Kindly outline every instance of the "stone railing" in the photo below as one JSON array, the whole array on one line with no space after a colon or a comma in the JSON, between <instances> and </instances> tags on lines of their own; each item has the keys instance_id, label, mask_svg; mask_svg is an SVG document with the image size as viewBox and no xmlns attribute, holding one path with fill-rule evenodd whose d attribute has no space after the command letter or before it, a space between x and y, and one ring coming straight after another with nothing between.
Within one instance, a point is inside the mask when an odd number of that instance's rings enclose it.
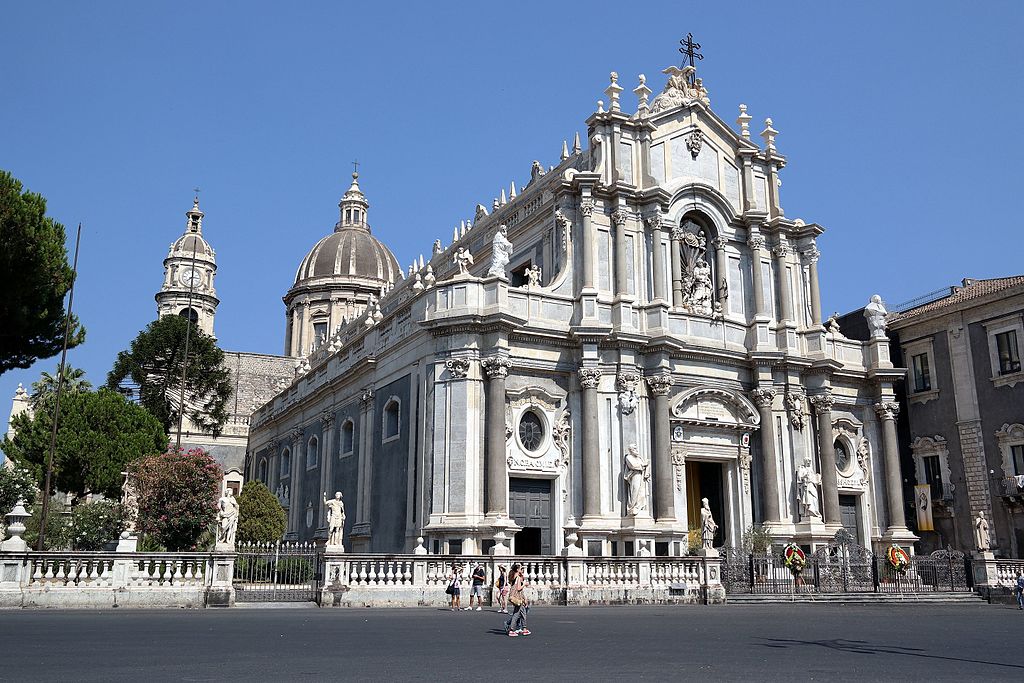
<instances>
[{"instance_id":1,"label":"stone railing","mask_svg":"<svg viewBox=\"0 0 1024 683\"><path fill-rule=\"evenodd\" d=\"M232 573L234 553L45 552L0 552L0 607L183 607L228 606L233 604Z\"/></svg>"},{"instance_id":2,"label":"stone railing","mask_svg":"<svg viewBox=\"0 0 1024 683\"><path fill-rule=\"evenodd\" d=\"M1017 577L1020 572L1024 572L1024 560L996 559L995 585L1012 588L1016 586Z\"/></svg>"},{"instance_id":3,"label":"stone railing","mask_svg":"<svg viewBox=\"0 0 1024 683\"><path fill-rule=\"evenodd\" d=\"M451 581L453 563L461 566L459 577L463 606L468 605L472 571L479 563L485 570L484 597L491 604L497 603L493 588L499 565L507 569L517 563L523 567L531 601L541 604L641 604L689 602L710 603L725 601L721 584L720 559L716 557L616 558L594 557L521 557L414 555L375 555L331 554L325 553L325 568L321 606L442 606L449 602L445 589Z\"/></svg>"}]
</instances>

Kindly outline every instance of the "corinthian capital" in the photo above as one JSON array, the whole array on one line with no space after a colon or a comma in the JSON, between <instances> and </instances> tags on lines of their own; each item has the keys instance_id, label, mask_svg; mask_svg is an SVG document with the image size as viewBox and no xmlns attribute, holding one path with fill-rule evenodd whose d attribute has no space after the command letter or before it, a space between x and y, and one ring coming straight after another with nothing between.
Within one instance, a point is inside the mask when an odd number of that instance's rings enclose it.
<instances>
[{"instance_id":1,"label":"corinthian capital","mask_svg":"<svg viewBox=\"0 0 1024 683\"><path fill-rule=\"evenodd\" d=\"M811 396L809 399L815 410L818 413L830 412L832 410L834 403L834 397L830 391L825 391L827 392Z\"/></svg>"},{"instance_id":2,"label":"corinthian capital","mask_svg":"<svg viewBox=\"0 0 1024 683\"><path fill-rule=\"evenodd\" d=\"M661 228L662 224L662 216L660 212L649 215L645 217L645 221L649 229L653 230L657 230Z\"/></svg>"},{"instance_id":3,"label":"corinthian capital","mask_svg":"<svg viewBox=\"0 0 1024 683\"><path fill-rule=\"evenodd\" d=\"M594 199L583 199L580 204L580 211L583 216L588 217L592 215L595 205Z\"/></svg>"},{"instance_id":4,"label":"corinthian capital","mask_svg":"<svg viewBox=\"0 0 1024 683\"><path fill-rule=\"evenodd\" d=\"M749 247L753 250L759 250L764 248L765 244L765 240L763 236L759 235L753 235L748 238L747 243Z\"/></svg>"},{"instance_id":5,"label":"corinthian capital","mask_svg":"<svg viewBox=\"0 0 1024 683\"><path fill-rule=\"evenodd\" d=\"M647 377L646 381L651 392L655 395L667 396L670 392L673 381L672 375L668 373L664 373Z\"/></svg>"},{"instance_id":6,"label":"corinthian capital","mask_svg":"<svg viewBox=\"0 0 1024 683\"><path fill-rule=\"evenodd\" d=\"M468 374L470 363L469 359L463 358L451 358L446 361L445 365L453 379L464 379Z\"/></svg>"},{"instance_id":7,"label":"corinthian capital","mask_svg":"<svg viewBox=\"0 0 1024 683\"><path fill-rule=\"evenodd\" d=\"M372 387L367 387L369 388L365 388L361 394L360 400L361 404L364 409L368 408L372 404L374 397L374 391Z\"/></svg>"},{"instance_id":8,"label":"corinthian capital","mask_svg":"<svg viewBox=\"0 0 1024 683\"><path fill-rule=\"evenodd\" d=\"M321 412L320 420L322 425L324 429L330 429L333 424L335 420L335 414L332 412L326 411Z\"/></svg>"},{"instance_id":9,"label":"corinthian capital","mask_svg":"<svg viewBox=\"0 0 1024 683\"><path fill-rule=\"evenodd\" d=\"M580 367L577 374L579 382L583 389L592 389L597 387L601 377L601 373L600 369L594 368Z\"/></svg>"},{"instance_id":10,"label":"corinthian capital","mask_svg":"<svg viewBox=\"0 0 1024 683\"><path fill-rule=\"evenodd\" d=\"M806 260L808 264L816 264L820 257L820 252L815 246L811 246L809 249L803 251L802 255L805 261Z\"/></svg>"},{"instance_id":11,"label":"corinthian capital","mask_svg":"<svg viewBox=\"0 0 1024 683\"><path fill-rule=\"evenodd\" d=\"M510 359L503 354L488 357L481 359L481 365L485 371L489 379L507 378L508 372L512 365Z\"/></svg>"},{"instance_id":12,"label":"corinthian capital","mask_svg":"<svg viewBox=\"0 0 1024 683\"><path fill-rule=\"evenodd\" d=\"M899 404L896 402L880 402L875 404L874 408L880 420L894 420L898 415L900 408Z\"/></svg>"},{"instance_id":13,"label":"corinthian capital","mask_svg":"<svg viewBox=\"0 0 1024 683\"><path fill-rule=\"evenodd\" d=\"M718 236L711 240L712 246L716 249L720 250L724 248L728 244L728 240L722 236Z\"/></svg>"},{"instance_id":14,"label":"corinthian capital","mask_svg":"<svg viewBox=\"0 0 1024 683\"><path fill-rule=\"evenodd\" d=\"M777 245L772 248L773 255L779 258L783 258L787 256L789 252L789 247L787 243L783 242L779 242Z\"/></svg>"},{"instance_id":15,"label":"corinthian capital","mask_svg":"<svg viewBox=\"0 0 1024 683\"><path fill-rule=\"evenodd\" d=\"M769 387L758 387L751 391L750 395L752 400L758 408L771 408L776 395L776 389Z\"/></svg>"},{"instance_id":16,"label":"corinthian capital","mask_svg":"<svg viewBox=\"0 0 1024 683\"><path fill-rule=\"evenodd\" d=\"M616 226L621 226L625 224L629 218L630 214L627 210L620 208L615 210L612 214L612 220Z\"/></svg>"}]
</instances>

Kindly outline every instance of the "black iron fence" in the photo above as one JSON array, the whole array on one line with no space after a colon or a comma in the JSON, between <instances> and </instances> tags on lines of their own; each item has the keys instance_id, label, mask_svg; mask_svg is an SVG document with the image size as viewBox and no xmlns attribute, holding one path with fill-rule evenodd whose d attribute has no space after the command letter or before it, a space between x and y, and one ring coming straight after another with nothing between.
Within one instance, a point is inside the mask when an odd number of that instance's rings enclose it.
<instances>
[{"instance_id":1,"label":"black iron fence","mask_svg":"<svg viewBox=\"0 0 1024 683\"><path fill-rule=\"evenodd\" d=\"M236 602L289 602L318 601L323 570L322 553L314 543L276 542L272 543L237 545L233 582Z\"/></svg>"}]
</instances>

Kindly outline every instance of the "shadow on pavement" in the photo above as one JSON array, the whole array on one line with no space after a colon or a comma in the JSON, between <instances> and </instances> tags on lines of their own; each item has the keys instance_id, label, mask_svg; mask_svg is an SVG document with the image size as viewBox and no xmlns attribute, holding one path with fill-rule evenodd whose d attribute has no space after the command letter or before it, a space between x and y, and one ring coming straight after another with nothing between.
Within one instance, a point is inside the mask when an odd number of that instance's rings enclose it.
<instances>
[{"instance_id":1,"label":"shadow on pavement","mask_svg":"<svg viewBox=\"0 0 1024 683\"><path fill-rule=\"evenodd\" d=\"M1024 665L1012 664L984 660L955 657L931 654L920 648L908 648L888 645L872 644L868 641L841 639L819 640L771 639L762 639L768 642L761 643L766 647L781 649L787 649L794 646L813 646L856 654L875 655L889 654L990 665L1008 668L1024 669Z\"/></svg>"}]
</instances>

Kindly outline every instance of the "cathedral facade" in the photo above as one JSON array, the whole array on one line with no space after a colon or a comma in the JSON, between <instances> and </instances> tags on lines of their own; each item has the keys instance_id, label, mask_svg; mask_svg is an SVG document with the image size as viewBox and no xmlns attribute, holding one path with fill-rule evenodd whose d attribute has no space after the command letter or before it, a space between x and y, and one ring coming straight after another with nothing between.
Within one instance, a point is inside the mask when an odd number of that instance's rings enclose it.
<instances>
[{"instance_id":1,"label":"cathedral facade","mask_svg":"<svg viewBox=\"0 0 1024 683\"><path fill-rule=\"evenodd\" d=\"M752 524L765 523L774 537L814 548L845 528L865 546L915 541L905 524L895 427L894 385L904 374L890 363L885 333L857 342L822 324L816 240L824 228L783 214L779 176L785 165L770 118L757 135L743 104L734 129L712 110L706 88L691 67L668 67L663 91L654 98L642 75L629 112L615 73L596 112L587 119L586 145L564 143L557 165L533 164L528 184L476 209L447 245L439 241L404 271L387 248L369 233L368 204L354 176L335 229L303 258L287 303L286 351L298 361L294 379L251 416L245 476L262 480L288 505L288 535L306 540L325 535L324 497L342 491L347 508L344 543L352 551L410 552L422 537L430 552L557 554L570 544L591 555L685 555L706 506L718 524L715 545L738 545Z\"/></svg>"}]
</instances>

